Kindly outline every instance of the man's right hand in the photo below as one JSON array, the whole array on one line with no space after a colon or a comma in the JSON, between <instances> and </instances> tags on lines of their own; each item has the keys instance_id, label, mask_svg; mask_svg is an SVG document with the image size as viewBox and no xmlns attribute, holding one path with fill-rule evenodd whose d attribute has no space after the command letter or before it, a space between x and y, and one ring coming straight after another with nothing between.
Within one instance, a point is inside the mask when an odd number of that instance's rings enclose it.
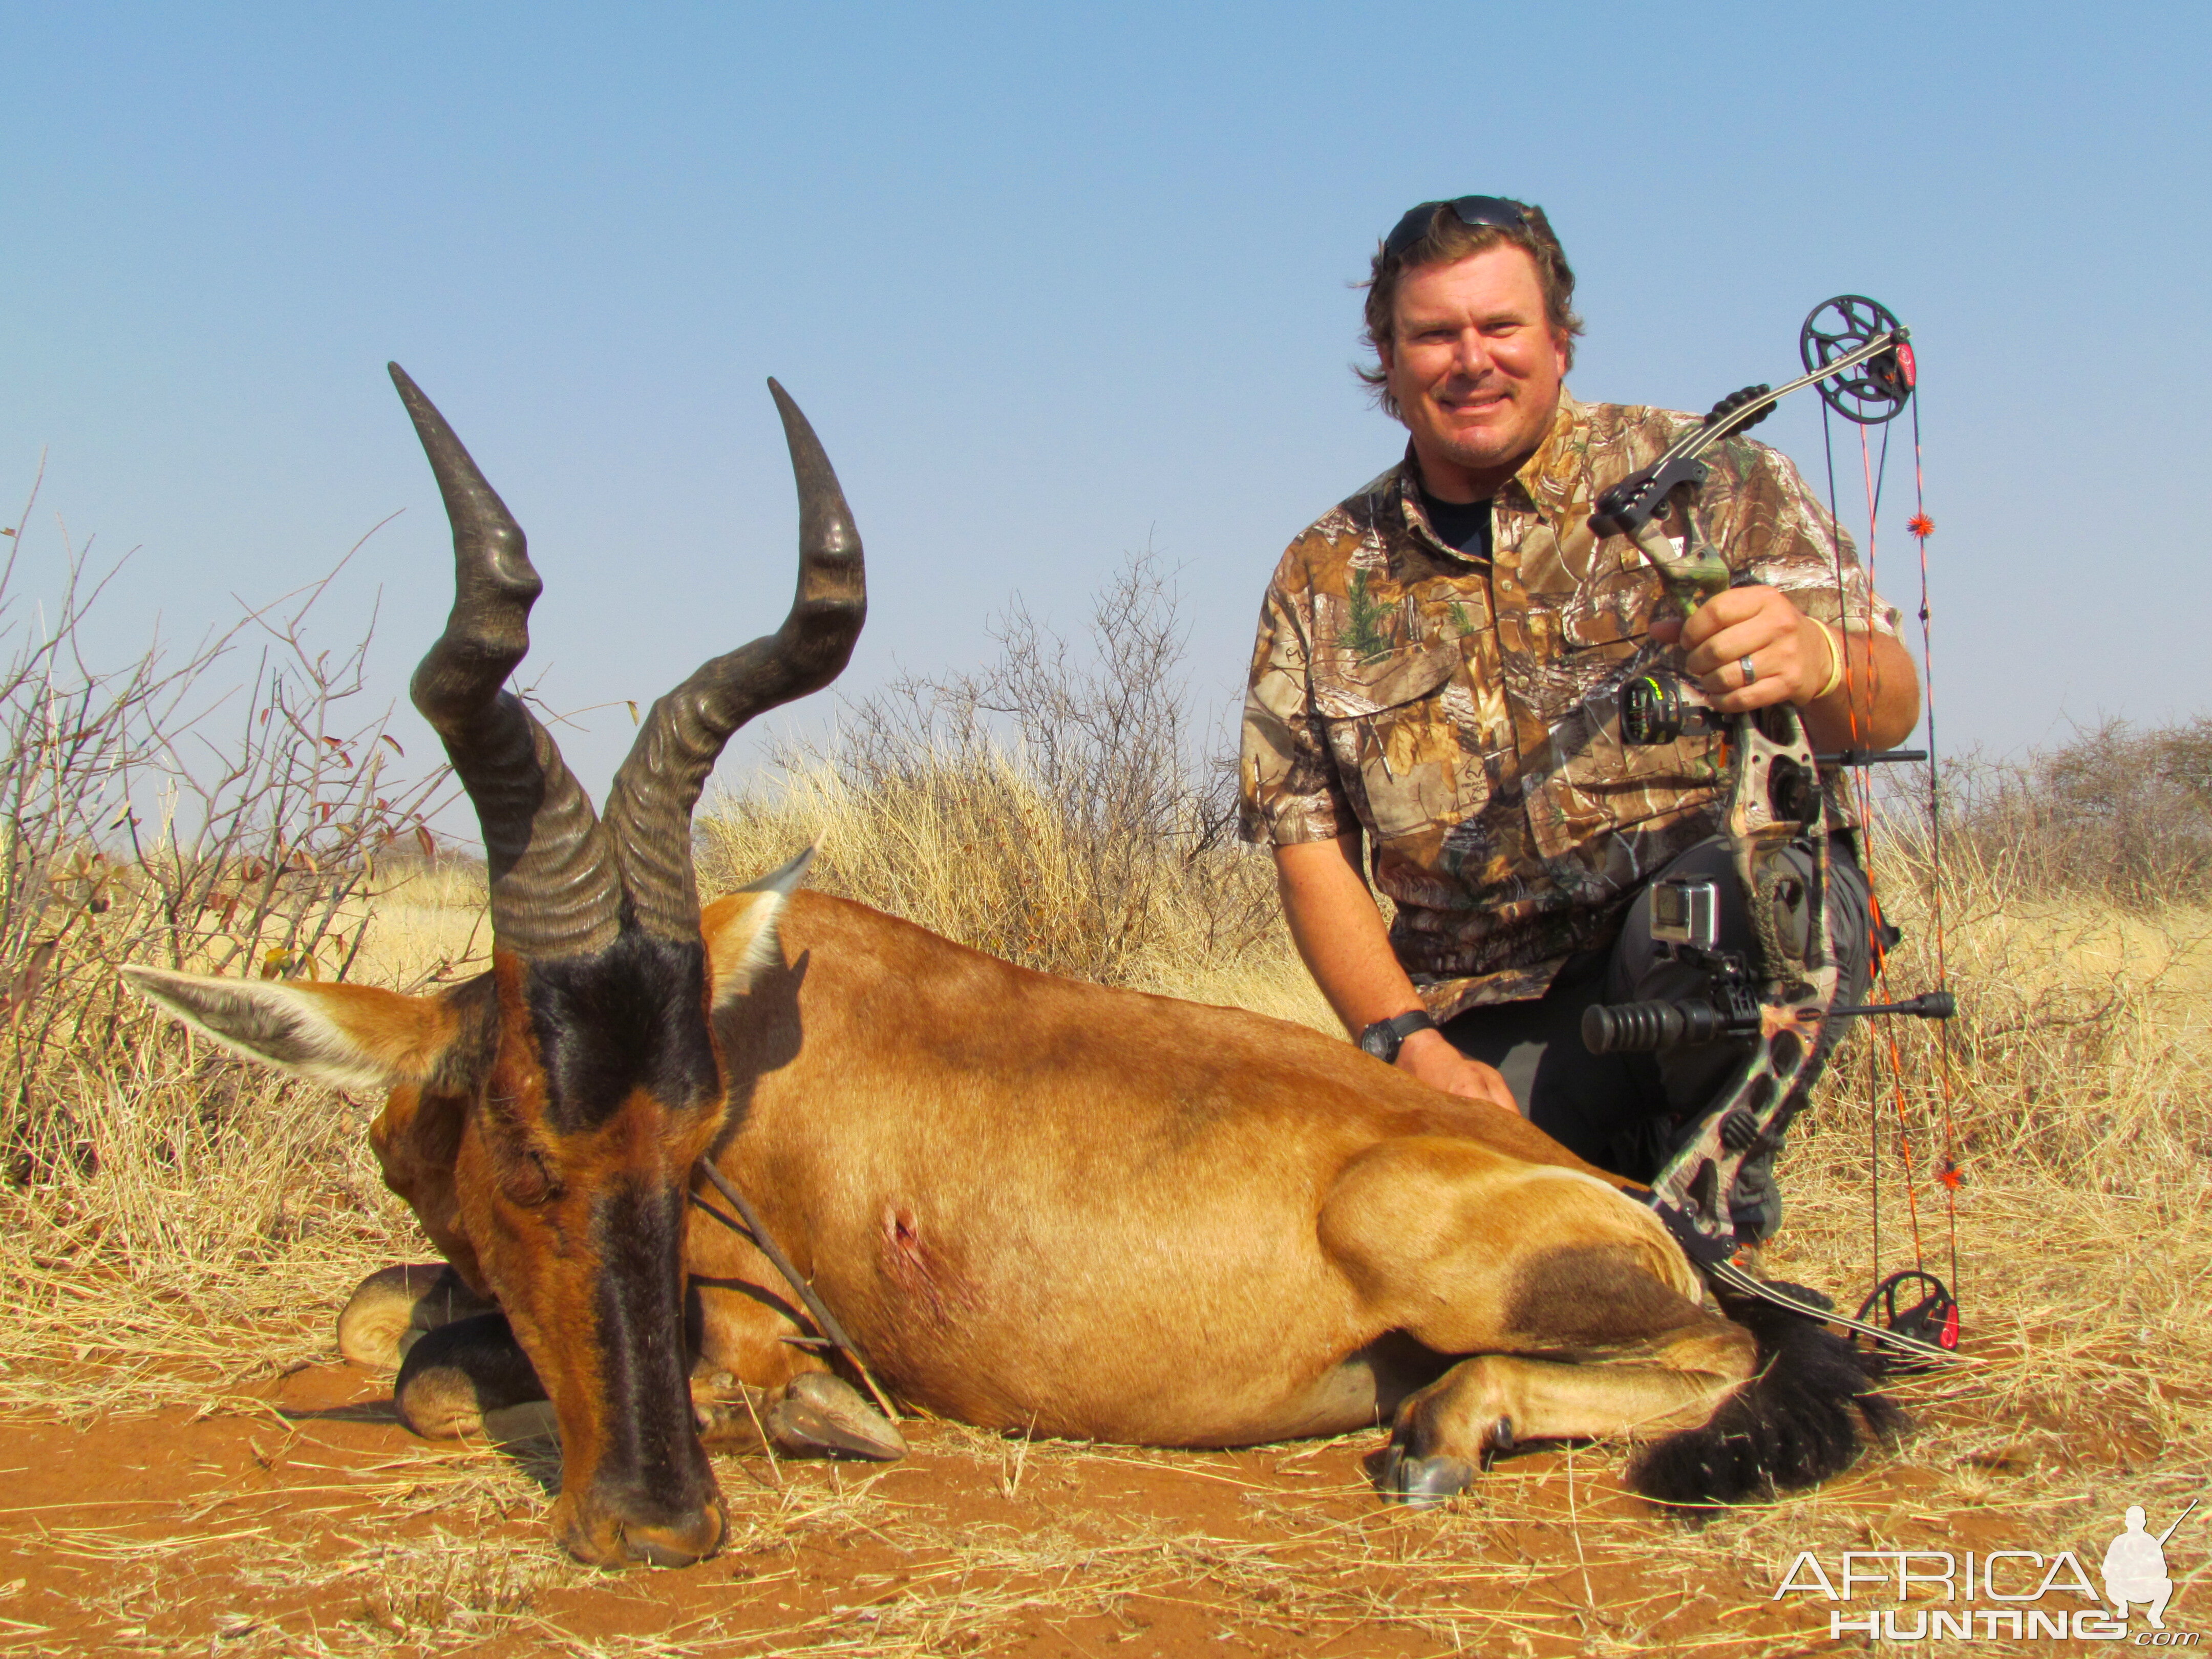
<instances>
[{"instance_id":1,"label":"man's right hand","mask_svg":"<svg viewBox=\"0 0 2212 1659\"><path fill-rule=\"evenodd\" d=\"M1462 1054L1436 1030L1415 1031L1405 1039L1395 1063L1399 1067L1443 1092L1486 1103L1518 1115L1521 1109L1501 1073L1492 1066Z\"/></svg>"},{"instance_id":2,"label":"man's right hand","mask_svg":"<svg viewBox=\"0 0 2212 1659\"><path fill-rule=\"evenodd\" d=\"M1286 844L1274 849L1285 919L1301 957L1349 1034L1356 1035L1370 1024L1420 1007L1420 999L1389 945L1382 921L1360 869L1360 838L1355 832L1328 842ZM1407 1036L1395 1064L1439 1091L1520 1113L1510 1091L1496 1069L1462 1054L1433 1028Z\"/></svg>"}]
</instances>

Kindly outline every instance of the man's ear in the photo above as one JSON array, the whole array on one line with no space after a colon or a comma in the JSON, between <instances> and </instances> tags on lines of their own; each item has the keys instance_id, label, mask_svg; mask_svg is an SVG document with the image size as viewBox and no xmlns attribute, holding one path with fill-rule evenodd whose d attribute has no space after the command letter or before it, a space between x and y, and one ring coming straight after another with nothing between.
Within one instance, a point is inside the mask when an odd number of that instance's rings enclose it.
<instances>
[{"instance_id":1,"label":"man's ear","mask_svg":"<svg viewBox=\"0 0 2212 1659\"><path fill-rule=\"evenodd\" d=\"M428 1082L462 1033L461 1011L447 998L408 996L365 986L216 978L130 964L120 970L128 987L228 1048L282 1071L353 1091L379 1094L403 1084Z\"/></svg>"},{"instance_id":2,"label":"man's ear","mask_svg":"<svg viewBox=\"0 0 2212 1659\"><path fill-rule=\"evenodd\" d=\"M713 1002L717 1007L747 991L761 972L782 963L776 927L790 896L803 881L817 849L811 846L787 864L708 908L702 919L713 986Z\"/></svg>"}]
</instances>

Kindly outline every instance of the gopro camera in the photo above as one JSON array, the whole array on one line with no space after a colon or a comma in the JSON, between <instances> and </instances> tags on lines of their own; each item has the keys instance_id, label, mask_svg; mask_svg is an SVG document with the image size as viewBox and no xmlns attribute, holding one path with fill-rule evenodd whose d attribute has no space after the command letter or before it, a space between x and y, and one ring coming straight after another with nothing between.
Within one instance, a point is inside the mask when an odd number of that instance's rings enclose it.
<instances>
[{"instance_id":1,"label":"gopro camera","mask_svg":"<svg viewBox=\"0 0 2212 1659\"><path fill-rule=\"evenodd\" d=\"M1685 946L1705 951L1715 951L1718 944L1719 896L1717 883L1710 877L1676 876L1655 881L1651 889L1650 924L1653 939L1679 947Z\"/></svg>"}]
</instances>

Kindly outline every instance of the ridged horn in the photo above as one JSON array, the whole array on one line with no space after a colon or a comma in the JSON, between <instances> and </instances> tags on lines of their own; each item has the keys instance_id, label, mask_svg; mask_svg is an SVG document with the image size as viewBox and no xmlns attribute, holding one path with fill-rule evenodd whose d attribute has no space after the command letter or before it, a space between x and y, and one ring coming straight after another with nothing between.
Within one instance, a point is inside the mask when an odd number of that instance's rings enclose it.
<instances>
[{"instance_id":1,"label":"ridged horn","mask_svg":"<svg viewBox=\"0 0 2212 1659\"><path fill-rule=\"evenodd\" d=\"M419 665L410 682L411 701L439 735L479 818L488 860L491 918L496 947L528 957L548 959L594 954L613 944L619 928L621 886L606 838L588 799L567 769L550 734L503 685L528 649L527 617L543 585L528 558L525 534L437 410L398 364L388 369L413 422L440 488L453 535L457 595L444 633Z\"/></svg>"},{"instance_id":2,"label":"ridged horn","mask_svg":"<svg viewBox=\"0 0 2212 1659\"><path fill-rule=\"evenodd\" d=\"M699 939L699 908L692 854L691 816L706 779L732 734L758 714L828 685L844 668L863 624L866 609L861 543L833 470L810 424L779 383L768 380L784 426L799 499L799 570L794 603L779 630L701 665L683 684L655 702L608 793L605 822L637 921L648 933L672 939Z\"/></svg>"}]
</instances>

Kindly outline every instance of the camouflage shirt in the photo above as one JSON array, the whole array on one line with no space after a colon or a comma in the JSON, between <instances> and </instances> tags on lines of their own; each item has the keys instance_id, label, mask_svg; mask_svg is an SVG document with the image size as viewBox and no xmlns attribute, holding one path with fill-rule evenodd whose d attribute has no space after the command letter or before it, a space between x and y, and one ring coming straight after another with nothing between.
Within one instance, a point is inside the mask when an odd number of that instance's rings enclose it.
<instances>
[{"instance_id":1,"label":"camouflage shirt","mask_svg":"<svg viewBox=\"0 0 2212 1659\"><path fill-rule=\"evenodd\" d=\"M1650 642L1647 627L1662 595L1656 574L1626 538L1595 538L1585 524L1597 495L1654 459L1698 417L1636 406L1582 404L1564 392L1551 434L1493 500L1493 557L1474 560L1438 540L1423 512L1412 454L1305 530L1284 554L1263 604L1244 716L1240 780L1245 838L1284 845L1364 831L1379 887L1395 904L1391 945L1439 1020L1471 1006L1540 996L1566 957L1611 938L1624 902L1652 872L1719 828L1720 743L1705 735L1655 748L1622 744L1617 698L1625 682L1654 665L1679 665L1680 649ZM1786 457L1741 437L1706 453L1711 475L1696 508L1698 528L1738 574L1786 591L1804 612L1833 624L1895 634L1898 614L1871 592L1852 550Z\"/></svg>"}]
</instances>

